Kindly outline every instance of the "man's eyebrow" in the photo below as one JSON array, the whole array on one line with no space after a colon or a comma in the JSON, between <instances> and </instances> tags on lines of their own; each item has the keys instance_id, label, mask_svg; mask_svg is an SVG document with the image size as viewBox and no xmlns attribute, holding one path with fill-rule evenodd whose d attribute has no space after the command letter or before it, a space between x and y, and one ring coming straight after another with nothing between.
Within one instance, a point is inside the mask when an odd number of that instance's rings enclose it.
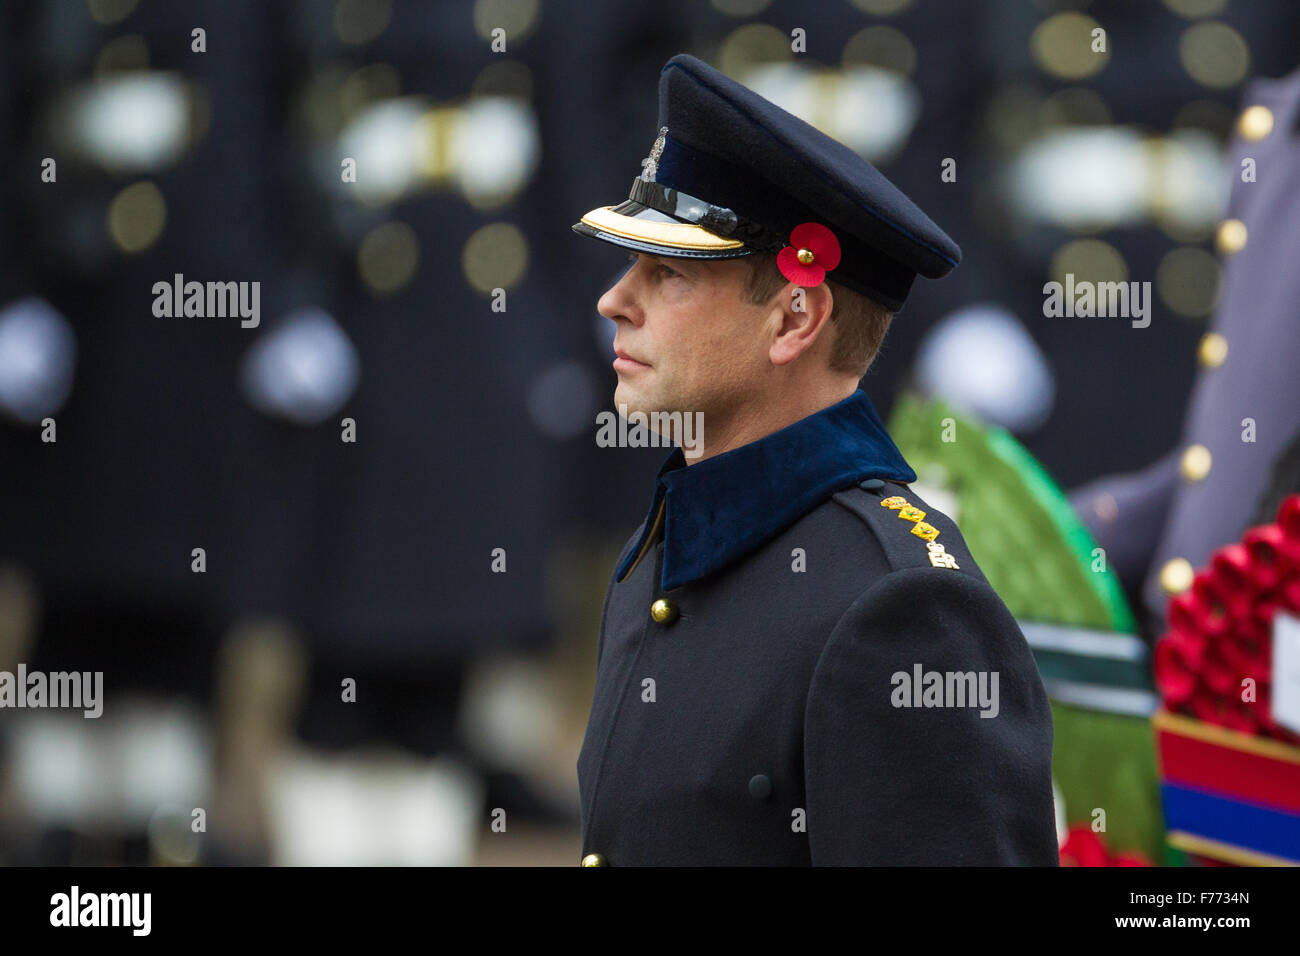
<instances>
[{"instance_id":1,"label":"man's eyebrow","mask_svg":"<svg viewBox=\"0 0 1300 956\"><path fill-rule=\"evenodd\" d=\"M638 256L643 255L655 262L666 266L683 274L692 272L695 267L693 260L686 258L673 257L646 252L631 250L627 257L627 261L632 262L638 261Z\"/></svg>"}]
</instances>

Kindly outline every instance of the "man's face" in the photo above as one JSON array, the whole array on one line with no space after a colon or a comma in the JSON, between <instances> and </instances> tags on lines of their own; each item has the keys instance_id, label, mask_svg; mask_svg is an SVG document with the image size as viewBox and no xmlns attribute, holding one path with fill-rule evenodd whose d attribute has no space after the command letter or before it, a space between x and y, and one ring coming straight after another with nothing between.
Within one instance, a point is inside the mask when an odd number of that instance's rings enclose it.
<instances>
[{"instance_id":1,"label":"man's face","mask_svg":"<svg viewBox=\"0 0 1300 956\"><path fill-rule=\"evenodd\" d=\"M598 300L598 312L616 323L614 366L619 378L614 402L632 412L677 411L727 415L756 394L770 365L764 325L772 307L753 305L745 294L749 267L742 259L696 260L631 253L628 258L633 263L621 279Z\"/></svg>"}]
</instances>

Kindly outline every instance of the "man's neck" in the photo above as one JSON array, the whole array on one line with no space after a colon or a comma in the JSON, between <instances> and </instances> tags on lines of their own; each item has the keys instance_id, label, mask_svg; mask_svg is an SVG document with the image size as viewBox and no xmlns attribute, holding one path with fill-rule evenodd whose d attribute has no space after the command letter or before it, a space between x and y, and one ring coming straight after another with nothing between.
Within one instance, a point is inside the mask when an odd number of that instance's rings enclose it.
<instances>
[{"instance_id":1,"label":"man's neck","mask_svg":"<svg viewBox=\"0 0 1300 956\"><path fill-rule=\"evenodd\" d=\"M699 457L685 459L688 465L698 463L760 439L837 403L847 398L855 392L858 384L855 379L852 383L831 382L819 388L739 408L724 419L705 416L701 450Z\"/></svg>"}]
</instances>

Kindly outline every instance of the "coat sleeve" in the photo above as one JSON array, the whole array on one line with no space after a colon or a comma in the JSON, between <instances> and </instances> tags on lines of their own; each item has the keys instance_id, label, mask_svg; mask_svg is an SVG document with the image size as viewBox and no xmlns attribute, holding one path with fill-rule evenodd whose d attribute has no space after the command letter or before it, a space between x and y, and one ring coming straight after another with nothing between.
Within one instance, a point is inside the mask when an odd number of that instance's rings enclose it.
<instances>
[{"instance_id":1,"label":"coat sleeve","mask_svg":"<svg viewBox=\"0 0 1300 956\"><path fill-rule=\"evenodd\" d=\"M845 613L832 632L816 666L806 703L804 748L808 838L813 865L1057 865L1059 860L1051 788L1052 718L1032 654L1010 612L987 583L978 577L943 568L911 568L890 572L867 589ZM961 674L983 675L986 694L962 706L923 706L927 680L912 688L918 665L920 673ZM947 703L957 703L955 679Z\"/></svg>"}]
</instances>

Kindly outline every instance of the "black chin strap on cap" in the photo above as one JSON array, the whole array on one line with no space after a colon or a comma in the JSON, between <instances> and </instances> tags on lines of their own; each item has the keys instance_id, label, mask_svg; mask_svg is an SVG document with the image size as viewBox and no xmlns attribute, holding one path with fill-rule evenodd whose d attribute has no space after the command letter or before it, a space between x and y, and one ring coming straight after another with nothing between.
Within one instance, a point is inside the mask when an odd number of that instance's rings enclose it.
<instances>
[{"instance_id":1,"label":"black chin strap on cap","mask_svg":"<svg viewBox=\"0 0 1300 956\"><path fill-rule=\"evenodd\" d=\"M743 242L747 246L762 252L777 252L787 244L786 239L765 226L739 216L731 209L713 204L658 183L637 177L633 182L628 198L658 211L698 225L718 235Z\"/></svg>"}]
</instances>

